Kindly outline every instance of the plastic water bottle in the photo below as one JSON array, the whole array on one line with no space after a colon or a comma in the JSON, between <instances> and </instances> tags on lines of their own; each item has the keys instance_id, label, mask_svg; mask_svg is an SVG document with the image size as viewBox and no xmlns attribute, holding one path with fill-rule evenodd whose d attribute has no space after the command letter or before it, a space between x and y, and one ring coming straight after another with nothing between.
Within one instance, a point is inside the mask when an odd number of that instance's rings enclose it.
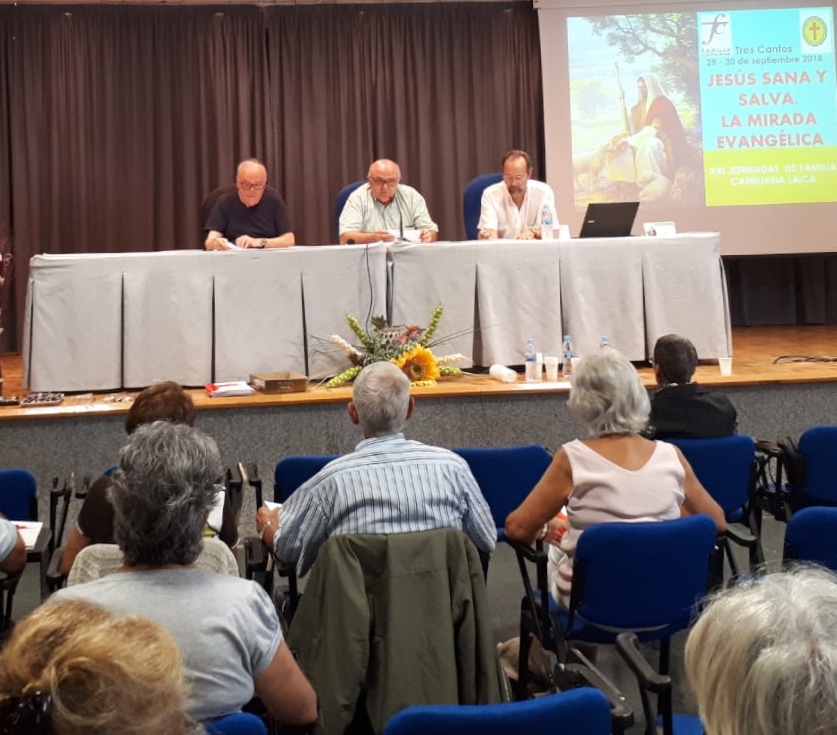
<instances>
[{"instance_id":1,"label":"plastic water bottle","mask_svg":"<svg viewBox=\"0 0 837 735\"><path fill-rule=\"evenodd\" d=\"M599 347L602 348L607 348L611 347L610 341L608 335L603 335L601 338Z\"/></svg>"},{"instance_id":2,"label":"plastic water bottle","mask_svg":"<svg viewBox=\"0 0 837 735\"><path fill-rule=\"evenodd\" d=\"M525 379L528 382L537 382L541 380L542 364L538 362L538 356L536 352L533 339L527 339L525 343L524 359Z\"/></svg>"},{"instance_id":3,"label":"plastic water bottle","mask_svg":"<svg viewBox=\"0 0 837 735\"><path fill-rule=\"evenodd\" d=\"M541 240L553 240L554 238L553 220L549 205L544 204L541 215Z\"/></svg>"},{"instance_id":4,"label":"plastic water bottle","mask_svg":"<svg viewBox=\"0 0 837 735\"><path fill-rule=\"evenodd\" d=\"M563 358L562 371L564 378L569 379L572 374L572 365L573 349L570 335L564 335L562 346L562 356Z\"/></svg>"}]
</instances>

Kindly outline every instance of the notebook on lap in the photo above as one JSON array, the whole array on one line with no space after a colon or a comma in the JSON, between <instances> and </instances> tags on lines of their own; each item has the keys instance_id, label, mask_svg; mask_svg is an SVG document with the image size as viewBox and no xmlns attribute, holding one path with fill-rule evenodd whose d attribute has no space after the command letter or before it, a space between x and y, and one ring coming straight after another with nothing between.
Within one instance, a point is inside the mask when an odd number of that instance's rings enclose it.
<instances>
[{"instance_id":1,"label":"notebook on lap","mask_svg":"<svg viewBox=\"0 0 837 735\"><path fill-rule=\"evenodd\" d=\"M630 235L640 202L603 202L588 204L579 236L580 238L623 237Z\"/></svg>"}]
</instances>

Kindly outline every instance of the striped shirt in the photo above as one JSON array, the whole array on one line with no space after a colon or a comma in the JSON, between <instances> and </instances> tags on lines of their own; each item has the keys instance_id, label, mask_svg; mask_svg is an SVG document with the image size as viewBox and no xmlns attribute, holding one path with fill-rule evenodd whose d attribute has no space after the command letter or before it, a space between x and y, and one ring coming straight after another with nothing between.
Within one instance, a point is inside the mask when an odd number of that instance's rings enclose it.
<instances>
[{"instance_id":1,"label":"striped shirt","mask_svg":"<svg viewBox=\"0 0 837 735\"><path fill-rule=\"evenodd\" d=\"M285 563L297 563L298 573L303 575L313 563L321 545L332 535L355 534L387 534L422 531L450 527L464 531L480 551L493 552L496 540L496 528L489 508L466 462L449 450L406 439L400 434L367 439L357 445L355 451L332 461L310 480L298 488L285 503L280 513L280 528L274 539L274 552Z\"/></svg>"}]
</instances>

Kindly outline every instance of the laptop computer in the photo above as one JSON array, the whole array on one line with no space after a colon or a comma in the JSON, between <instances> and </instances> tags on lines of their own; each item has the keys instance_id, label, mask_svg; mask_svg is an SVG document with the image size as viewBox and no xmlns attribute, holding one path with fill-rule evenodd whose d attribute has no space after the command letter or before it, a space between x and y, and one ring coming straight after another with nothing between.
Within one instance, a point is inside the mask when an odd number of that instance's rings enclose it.
<instances>
[{"instance_id":1,"label":"laptop computer","mask_svg":"<svg viewBox=\"0 0 837 735\"><path fill-rule=\"evenodd\" d=\"M588 204L579 236L581 238L617 237L630 236L640 202L603 202Z\"/></svg>"}]
</instances>

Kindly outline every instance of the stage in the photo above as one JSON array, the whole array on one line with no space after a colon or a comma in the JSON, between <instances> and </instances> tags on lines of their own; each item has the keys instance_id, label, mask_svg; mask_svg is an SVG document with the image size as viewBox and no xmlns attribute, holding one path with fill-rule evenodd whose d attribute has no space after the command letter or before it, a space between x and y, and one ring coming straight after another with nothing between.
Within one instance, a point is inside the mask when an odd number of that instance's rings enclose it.
<instances>
[{"instance_id":1,"label":"stage","mask_svg":"<svg viewBox=\"0 0 837 735\"><path fill-rule=\"evenodd\" d=\"M780 355L837 356L837 326L802 327L740 328L733 330L733 375L722 377L715 361L700 364L696 376L698 382L728 393L739 412L739 430L760 439L800 434L807 426L837 422L837 362L771 363ZM566 408L567 384L501 384L482 374L457 379L444 379L435 387L414 389L418 407L406 430L408 437L443 446L496 446L539 442L552 450L578 434ZM262 476L270 478L274 463L287 454L350 452L361 437L346 416L345 405L350 396L350 387L328 390L321 386L308 389L307 393L212 399L202 390L191 391L198 409L197 425L218 441L225 464L258 463ZM35 473L42 492L47 490L52 476L97 475L113 463L124 437L124 416L135 392L66 395L61 405L53 407L0 407L0 467L23 466ZM3 396L22 395L20 356L4 355L1 359L4 381ZM639 372L649 389L654 384L651 367L639 366Z\"/></svg>"}]
</instances>

